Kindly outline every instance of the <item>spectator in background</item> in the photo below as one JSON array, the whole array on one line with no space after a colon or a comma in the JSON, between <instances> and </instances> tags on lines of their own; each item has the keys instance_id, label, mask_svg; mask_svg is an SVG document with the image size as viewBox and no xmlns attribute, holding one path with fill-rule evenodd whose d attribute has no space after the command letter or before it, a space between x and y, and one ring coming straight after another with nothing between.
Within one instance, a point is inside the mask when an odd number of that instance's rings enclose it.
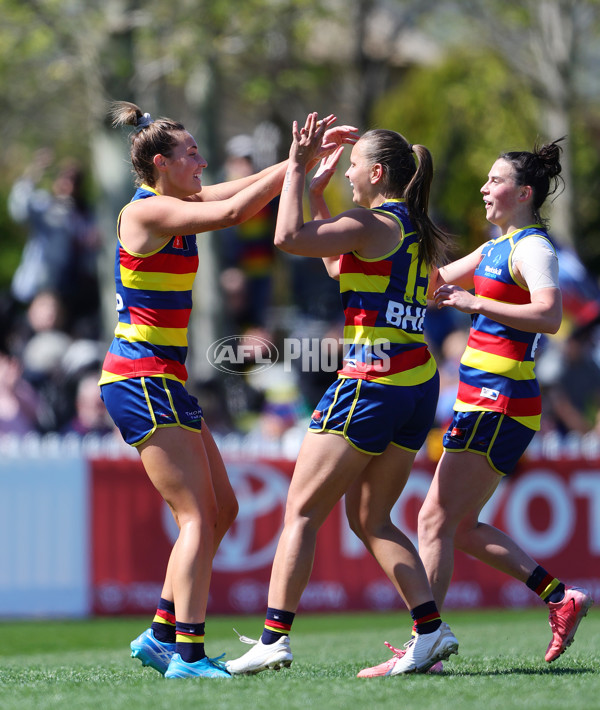
<instances>
[{"instance_id":1,"label":"spectator in background","mask_svg":"<svg viewBox=\"0 0 600 710\"><path fill-rule=\"evenodd\" d=\"M38 430L38 411L40 404L39 397L34 389L22 376L22 367L17 357L0 351L0 435L8 433L22 435Z\"/></svg>"},{"instance_id":2,"label":"spectator in background","mask_svg":"<svg viewBox=\"0 0 600 710\"><path fill-rule=\"evenodd\" d=\"M28 226L28 234L21 260L12 280L11 291L13 298L19 303L27 305L41 292L51 290L58 294L69 313L72 332L82 328L89 337L98 329L99 293L96 264L100 241L93 213L85 198L84 173L76 161L69 159L60 164L50 188L43 187L42 183L54 161L54 153L45 147L36 153L32 162L12 187L8 201L9 214L17 223Z\"/></svg>"},{"instance_id":3,"label":"spectator in background","mask_svg":"<svg viewBox=\"0 0 600 710\"><path fill-rule=\"evenodd\" d=\"M444 338L441 344L438 364L440 376L440 394L436 414L435 425L443 429L447 428L453 417L453 406L456 400L459 383L459 371L460 361L465 349L469 331L459 328L448 333Z\"/></svg>"},{"instance_id":4,"label":"spectator in background","mask_svg":"<svg viewBox=\"0 0 600 710\"><path fill-rule=\"evenodd\" d=\"M573 250L554 242L560 263L559 280L563 301L563 311L566 318L571 322L574 329L581 329L593 327L600 323L600 289L595 278L590 273Z\"/></svg>"},{"instance_id":5,"label":"spectator in background","mask_svg":"<svg viewBox=\"0 0 600 710\"><path fill-rule=\"evenodd\" d=\"M554 431L562 435L570 433L585 434L593 431L600 432L600 421L597 421L600 408L600 353L598 349L598 330L600 323L600 288L595 277L585 266L575 251L554 241L560 265L559 280L563 302L563 322L558 337L550 340L542 336L538 350L536 369L541 386L544 405L542 415L542 432Z\"/></svg>"},{"instance_id":6,"label":"spectator in background","mask_svg":"<svg viewBox=\"0 0 600 710\"><path fill-rule=\"evenodd\" d=\"M217 240L222 270L221 286L225 296L225 307L234 327L241 331L248 327L266 326L268 308L271 304L272 278L275 256L273 237L277 208L278 198L275 198L252 217L245 222L221 231ZM254 142L252 137L245 135L238 135L227 142L226 149L227 155L224 170L226 181L247 177L257 172L253 157L254 151Z\"/></svg>"},{"instance_id":7,"label":"spectator in background","mask_svg":"<svg viewBox=\"0 0 600 710\"><path fill-rule=\"evenodd\" d=\"M590 330L586 328L575 331L554 349L552 355L554 372L545 383L545 402L548 408L545 415L548 424L562 434L573 432L584 434L594 431L600 432L599 412L600 408L600 368L593 355L593 346Z\"/></svg>"},{"instance_id":8,"label":"spectator in background","mask_svg":"<svg viewBox=\"0 0 600 710\"><path fill-rule=\"evenodd\" d=\"M11 350L21 361L23 368L23 377L35 390L40 398L39 425L42 432L57 431L63 425L70 406L70 400L62 386L61 377L62 360L73 340L65 330L66 318L63 302L57 293L49 290L42 290L35 295L26 311L24 319L15 327L11 342Z\"/></svg>"},{"instance_id":9,"label":"spectator in background","mask_svg":"<svg viewBox=\"0 0 600 710\"><path fill-rule=\"evenodd\" d=\"M99 371L94 370L83 375L77 383L75 399L75 415L60 432L64 434L73 433L83 436L90 434L104 435L113 433L115 429L100 395L100 390L98 386Z\"/></svg>"}]
</instances>

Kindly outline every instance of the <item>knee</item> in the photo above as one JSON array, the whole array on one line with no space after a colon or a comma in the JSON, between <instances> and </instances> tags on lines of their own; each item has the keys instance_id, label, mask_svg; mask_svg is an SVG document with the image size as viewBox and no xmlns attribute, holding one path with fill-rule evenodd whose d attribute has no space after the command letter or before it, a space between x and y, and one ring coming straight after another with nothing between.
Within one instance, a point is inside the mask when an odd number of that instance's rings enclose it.
<instances>
[{"instance_id":1,"label":"knee","mask_svg":"<svg viewBox=\"0 0 600 710\"><path fill-rule=\"evenodd\" d=\"M350 529L361 541L370 550L370 542L376 538L382 537L386 536L386 531L393 525L387 513L384 517L377 515L374 511L358 510L347 508L346 515Z\"/></svg>"},{"instance_id":2,"label":"knee","mask_svg":"<svg viewBox=\"0 0 600 710\"><path fill-rule=\"evenodd\" d=\"M232 498L227 499L221 507L219 512L220 524L227 530L229 529L237 517L239 510L239 505L235 496L230 497Z\"/></svg>"},{"instance_id":3,"label":"knee","mask_svg":"<svg viewBox=\"0 0 600 710\"><path fill-rule=\"evenodd\" d=\"M442 506L439 504L426 499L421 508L418 515L418 533L420 542L425 542L439 537L450 532L451 527L447 516Z\"/></svg>"},{"instance_id":4,"label":"knee","mask_svg":"<svg viewBox=\"0 0 600 710\"><path fill-rule=\"evenodd\" d=\"M368 527L365 518L354 511L347 510L346 515L350 529L364 544L368 538Z\"/></svg>"},{"instance_id":5,"label":"knee","mask_svg":"<svg viewBox=\"0 0 600 710\"><path fill-rule=\"evenodd\" d=\"M320 527L321 522L315 511L307 506L296 503L296 501L288 499L285 512L284 521L284 531L301 539L315 537Z\"/></svg>"},{"instance_id":6,"label":"knee","mask_svg":"<svg viewBox=\"0 0 600 710\"><path fill-rule=\"evenodd\" d=\"M197 529L202 536L212 532L218 525L220 518L220 512L218 506L213 502L203 501L202 505L189 506L190 508L178 512L177 517L180 529L187 527L189 529Z\"/></svg>"}]
</instances>

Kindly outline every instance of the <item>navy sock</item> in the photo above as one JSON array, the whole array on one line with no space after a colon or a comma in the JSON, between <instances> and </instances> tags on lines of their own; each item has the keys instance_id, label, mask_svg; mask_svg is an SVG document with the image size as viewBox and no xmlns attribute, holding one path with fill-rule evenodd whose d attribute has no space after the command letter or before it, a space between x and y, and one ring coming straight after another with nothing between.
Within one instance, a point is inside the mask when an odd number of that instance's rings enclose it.
<instances>
[{"instance_id":1,"label":"navy sock","mask_svg":"<svg viewBox=\"0 0 600 710\"><path fill-rule=\"evenodd\" d=\"M181 656L182 660L188 663L192 663L202 659L206 656L204 646L205 622L195 624L176 621L176 652Z\"/></svg>"},{"instance_id":2,"label":"navy sock","mask_svg":"<svg viewBox=\"0 0 600 710\"><path fill-rule=\"evenodd\" d=\"M414 622L414 628L417 634L426 634L435 632L441 626L441 618L435 602L432 600L416 607L410 611L411 616Z\"/></svg>"},{"instance_id":3,"label":"navy sock","mask_svg":"<svg viewBox=\"0 0 600 710\"><path fill-rule=\"evenodd\" d=\"M175 608L174 603L161 597L157 608L155 616L151 625L155 638L164 643L175 643Z\"/></svg>"},{"instance_id":4,"label":"navy sock","mask_svg":"<svg viewBox=\"0 0 600 710\"><path fill-rule=\"evenodd\" d=\"M565 590L565 585L556 578L554 578L542 567L538 565L532 573L526 583L526 586L536 593L545 603L554 603L559 602L563 599Z\"/></svg>"},{"instance_id":5,"label":"navy sock","mask_svg":"<svg viewBox=\"0 0 600 710\"><path fill-rule=\"evenodd\" d=\"M268 607L266 615L265 625L261 636L261 640L264 644L269 645L274 643L284 636L288 636L295 616L295 613Z\"/></svg>"}]
</instances>

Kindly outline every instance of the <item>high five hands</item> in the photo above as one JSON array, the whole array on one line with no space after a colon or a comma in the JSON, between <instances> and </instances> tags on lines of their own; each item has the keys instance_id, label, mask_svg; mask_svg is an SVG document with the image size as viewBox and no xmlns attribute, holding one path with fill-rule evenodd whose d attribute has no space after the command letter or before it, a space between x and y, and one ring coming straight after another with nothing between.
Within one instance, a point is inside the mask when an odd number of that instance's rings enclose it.
<instances>
[{"instance_id":1,"label":"high five hands","mask_svg":"<svg viewBox=\"0 0 600 710\"><path fill-rule=\"evenodd\" d=\"M331 126L337 119L336 115L331 114L319 121L317 112L313 112L307 115L304 127L299 128L298 122L294 120L292 130L293 140L290 150L290 159L304 166L308 170L312 169L320 159L337 155L334 164L334 168L343 150L343 146L347 144L352 145L358 141L359 137L357 128L349 125Z\"/></svg>"}]
</instances>

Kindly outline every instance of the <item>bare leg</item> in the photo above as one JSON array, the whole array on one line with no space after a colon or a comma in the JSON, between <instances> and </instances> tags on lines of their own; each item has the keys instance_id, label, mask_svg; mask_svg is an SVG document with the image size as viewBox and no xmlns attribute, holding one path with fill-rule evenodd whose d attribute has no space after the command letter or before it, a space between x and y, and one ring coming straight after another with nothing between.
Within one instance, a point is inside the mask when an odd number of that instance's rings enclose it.
<instances>
[{"instance_id":1,"label":"bare leg","mask_svg":"<svg viewBox=\"0 0 600 710\"><path fill-rule=\"evenodd\" d=\"M525 582L538 564L503 532L491 526L478 522L479 512L496 489L501 478L489 465L485 457L471 452L444 453L439 462L431 485L419 515L419 549L434 595L437 606L441 609L448 590L453 571L455 546L495 568Z\"/></svg>"},{"instance_id":2,"label":"bare leg","mask_svg":"<svg viewBox=\"0 0 600 710\"><path fill-rule=\"evenodd\" d=\"M170 427L157 430L148 441L139 447L141 458L149 478L172 510L180 530L179 536L171 553L163 592L175 602L177 618L190 623L199 623L205 620L206 610L213 558L218 542L233 519L235 512L222 481L223 472L216 472L216 484L211 469L211 459L215 461L214 452L207 453L204 435L178 427ZM220 491L223 500L218 500L215 488ZM209 452L214 443L211 437L208 441ZM219 523L220 516L224 522Z\"/></svg>"},{"instance_id":3,"label":"bare leg","mask_svg":"<svg viewBox=\"0 0 600 710\"><path fill-rule=\"evenodd\" d=\"M204 422L201 433L209 463L209 468L217 506L217 519L214 534L214 544L213 557L216 552L222 539L237 516L238 508L237 500L228 477L222 457L207 426ZM172 577L174 561L177 556L176 552L177 544L176 540L170 555L162 591L161 597L170 601L174 600ZM172 511L176 521L179 527L176 514Z\"/></svg>"},{"instance_id":4,"label":"bare leg","mask_svg":"<svg viewBox=\"0 0 600 710\"><path fill-rule=\"evenodd\" d=\"M353 448L340 436L333 434L315 434L309 432L304 438L288 493L284 526L279 540L272 569L268 600L269 607L295 612L311 574L314 557L317 531L337 502L356 478L365 468L372 457Z\"/></svg>"},{"instance_id":5,"label":"bare leg","mask_svg":"<svg viewBox=\"0 0 600 710\"><path fill-rule=\"evenodd\" d=\"M392 582L409 609L413 608L434 598L422 563L414 546L407 536L393 524L390 515L392 508L400 496L409 477L415 454L390 444L382 456L374 457L346 494L346 512L351 528L362 541Z\"/></svg>"},{"instance_id":6,"label":"bare leg","mask_svg":"<svg viewBox=\"0 0 600 710\"><path fill-rule=\"evenodd\" d=\"M238 513L239 508L237 500L229 479L221 454L207 426L203 422L202 437L209 462L210 473L217 506L217 520L214 535L214 547L213 556L217 552L220 542L233 523Z\"/></svg>"}]
</instances>

